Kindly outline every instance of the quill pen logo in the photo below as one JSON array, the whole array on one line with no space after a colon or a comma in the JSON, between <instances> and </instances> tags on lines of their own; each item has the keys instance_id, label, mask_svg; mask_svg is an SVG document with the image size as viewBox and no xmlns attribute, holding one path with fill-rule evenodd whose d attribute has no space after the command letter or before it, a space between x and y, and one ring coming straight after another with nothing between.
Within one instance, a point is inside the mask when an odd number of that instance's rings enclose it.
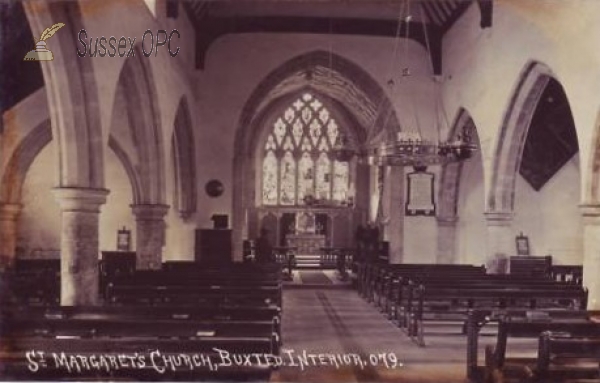
<instances>
[{"instance_id":1,"label":"quill pen logo","mask_svg":"<svg viewBox=\"0 0 600 383\"><path fill-rule=\"evenodd\" d=\"M46 40L53 36L57 31L65 25L64 23L56 23L50 27L45 29L42 34L39 40L35 46L35 50L29 51L24 58L23 61L50 61L54 59L52 51L47 48Z\"/></svg>"}]
</instances>

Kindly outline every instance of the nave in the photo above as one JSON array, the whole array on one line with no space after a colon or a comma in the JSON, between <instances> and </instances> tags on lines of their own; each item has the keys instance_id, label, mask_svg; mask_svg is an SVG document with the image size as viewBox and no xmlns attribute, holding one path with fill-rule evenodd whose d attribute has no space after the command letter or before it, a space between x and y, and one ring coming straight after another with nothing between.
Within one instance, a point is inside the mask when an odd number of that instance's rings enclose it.
<instances>
[{"instance_id":1,"label":"nave","mask_svg":"<svg viewBox=\"0 0 600 383\"><path fill-rule=\"evenodd\" d=\"M359 354L364 357L373 354L393 354L397 359L390 357L387 367L384 361L379 360L377 367L367 366L361 369L360 364L351 363L347 366L342 365L338 368L331 366L309 367L303 371L298 367L285 367L273 374L270 381L295 382L412 382L416 383L435 382L461 383L468 381L465 377L466 338L458 334L454 335L432 336L430 347L424 348L420 347L399 328L389 321L369 303L359 297L355 290L347 289L312 289L292 289L284 290L284 307L282 319L283 343L282 354L286 355L286 349L298 352L305 350L310 353ZM392 367L395 361L402 366Z\"/></svg>"}]
</instances>

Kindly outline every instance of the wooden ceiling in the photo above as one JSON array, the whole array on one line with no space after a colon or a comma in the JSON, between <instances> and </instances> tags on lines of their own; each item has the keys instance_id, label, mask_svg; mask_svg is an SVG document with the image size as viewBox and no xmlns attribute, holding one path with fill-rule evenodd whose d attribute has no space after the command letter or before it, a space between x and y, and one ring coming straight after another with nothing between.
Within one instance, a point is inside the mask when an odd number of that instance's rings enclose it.
<instances>
[{"instance_id":1,"label":"wooden ceiling","mask_svg":"<svg viewBox=\"0 0 600 383\"><path fill-rule=\"evenodd\" d=\"M429 39L433 67L435 74L442 74L442 37L472 4L477 4L480 11L482 28L490 27L492 23L492 10L493 0L307 0L280 0L190 1L181 0L195 27L197 44L196 55L197 68L203 68L207 50L216 39L227 34L244 33L303 33L378 36L394 37L398 35L399 20L401 20L400 31L406 34L405 15L411 15L411 26L408 30L408 37L426 46ZM171 16L176 17L176 0L169 0L172 11Z\"/></svg>"}]
</instances>

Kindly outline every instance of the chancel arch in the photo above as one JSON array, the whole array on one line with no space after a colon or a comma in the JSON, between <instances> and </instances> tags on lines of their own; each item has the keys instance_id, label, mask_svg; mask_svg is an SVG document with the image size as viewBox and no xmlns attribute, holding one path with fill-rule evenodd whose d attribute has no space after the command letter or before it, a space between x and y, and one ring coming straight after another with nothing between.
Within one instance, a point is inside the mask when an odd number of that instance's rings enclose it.
<instances>
[{"instance_id":1,"label":"chancel arch","mask_svg":"<svg viewBox=\"0 0 600 383\"><path fill-rule=\"evenodd\" d=\"M397 129L398 123L390 103L380 86L360 67L348 60L331 52L315 51L292 59L270 73L257 87L243 108L239 126L235 136L233 223L235 244L243 238L256 236L258 232L248 232L249 228L260 231L260 222L256 221L257 208L262 206L262 174L265 146L280 114L285 121L285 111L306 94L317 98L336 118L336 122L358 150L381 130L387 120L387 127ZM368 189L358 186L353 199L351 226L366 221L368 209ZM363 171L368 165L355 161L350 166L350 179L356 185L368 185L368 171ZM294 145L293 126L289 153L297 153L299 162L302 152L302 141L299 146ZM329 191L324 191L325 201L332 196L334 183L329 182ZM333 172L331 159L323 155L321 163L328 162L329 172ZM331 145L330 141L322 140L315 146L316 153L320 143ZM294 208L302 206L294 194ZM298 180L296 169L294 169L294 183ZM306 194L301 190L301 203ZM304 160L303 165L316 160ZM275 145L274 156L276 150L284 150Z\"/></svg>"}]
</instances>

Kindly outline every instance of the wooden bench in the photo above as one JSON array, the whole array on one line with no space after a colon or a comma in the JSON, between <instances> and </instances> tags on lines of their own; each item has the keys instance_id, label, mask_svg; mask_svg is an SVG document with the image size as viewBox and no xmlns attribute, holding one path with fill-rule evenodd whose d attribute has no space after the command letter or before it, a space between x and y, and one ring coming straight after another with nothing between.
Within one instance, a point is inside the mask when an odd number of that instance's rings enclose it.
<instances>
[{"instance_id":1,"label":"wooden bench","mask_svg":"<svg viewBox=\"0 0 600 383\"><path fill-rule=\"evenodd\" d=\"M105 301L111 304L134 304L138 303L153 304L197 304L215 301L240 301L240 299L248 299L256 304L273 303L281 306L281 289L282 285L281 270L280 265L237 265L227 269L219 268L202 268L195 264L189 267L183 267L185 263L166 266L164 270L149 270L137 271L129 275L114 276L108 283L104 295Z\"/></svg>"},{"instance_id":2,"label":"wooden bench","mask_svg":"<svg viewBox=\"0 0 600 383\"><path fill-rule=\"evenodd\" d=\"M153 367L150 358L156 357L159 362L159 369L165 367L163 357L196 357L197 361L211 360L214 365L223 360L224 352L247 355L279 355L278 311L274 309L253 311L257 315L264 316L264 320L251 320L247 318L249 311L243 312L220 308L209 319L205 308L164 308L123 307L120 314L112 307L60 307L51 309L15 307L2 307L0 320L0 362L2 377L12 379L58 379L62 378L141 379L197 380L201 378L234 380L246 379L250 376L267 378L272 366L257 363L247 366L223 366L217 370L204 363L178 368L174 371L166 369L162 372ZM78 371L66 371L71 360L82 364L81 357L118 358L118 354L135 355L145 358L145 366L131 366L132 362L122 368L106 370L89 368ZM37 365L38 371L29 371L33 364ZM31 351L44 352L45 358L38 353L31 355ZM45 359L46 365L41 366L41 359Z\"/></svg>"},{"instance_id":3,"label":"wooden bench","mask_svg":"<svg viewBox=\"0 0 600 383\"><path fill-rule=\"evenodd\" d=\"M466 320L469 310L474 308L498 310L513 308L523 308L536 309L550 308L560 310L581 310L586 308L587 302L587 290L580 287L576 289L566 289L562 286L534 288L530 286L502 288L498 287L493 288L467 287L449 288L426 288L422 286L418 289L414 302L408 309L408 334L416 340L420 346L424 346L424 323L427 319L424 314L432 314L460 316L462 320ZM433 320L443 320L443 317L437 317ZM566 306L564 302L570 302Z\"/></svg>"},{"instance_id":4,"label":"wooden bench","mask_svg":"<svg viewBox=\"0 0 600 383\"><path fill-rule=\"evenodd\" d=\"M281 309L276 306L264 306L238 305L224 306L208 305L186 306L141 306L136 306L58 306L54 307L6 306L0 307L0 318L6 318L11 321L84 319L93 320L136 320L140 322L140 318L152 321L175 321L180 324L189 321L208 321L240 323L244 321L272 323L277 334L281 339Z\"/></svg>"},{"instance_id":5,"label":"wooden bench","mask_svg":"<svg viewBox=\"0 0 600 383\"><path fill-rule=\"evenodd\" d=\"M485 275L485 269L482 267L477 267L470 265L408 265L390 265L379 272L379 275L373 279L368 295L382 311L391 314L391 308L392 302L396 302L403 289L411 283L418 283L425 280L435 280L441 278L457 280L464 280L478 278Z\"/></svg>"},{"instance_id":6,"label":"wooden bench","mask_svg":"<svg viewBox=\"0 0 600 383\"><path fill-rule=\"evenodd\" d=\"M600 338L597 331L579 336L574 335L568 329L566 333L548 331L544 332L540 336L536 369L533 373L534 379L541 382L561 382L566 380L579 379L600 379L599 362L600 364Z\"/></svg>"},{"instance_id":7,"label":"wooden bench","mask_svg":"<svg viewBox=\"0 0 600 383\"><path fill-rule=\"evenodd\" d=\"M361 294L368 300L380 304L382 299L388 295L389 287L401 277L422 276L448 275L452 274L466 277L485 274L485 269L483 266L444 264L367 264L359 269L363 275L359 276L360 284L362 288Z\"/></svg>"},{"instance_id":8,"label":"wooden bench","mask_svg":"<svg viewBox=\"0 0 600 383\"><path fill-rule=\"evenodd\" d=\"M583 279L583 265L552 265L550 268L550 273L551 279L558 281L564 282L568 282L580 285L582 285Z\"/></svg>"},{"instance_id":9,"label":"wooden bench","mask_svg":"<svg viewBox=\"0 0 600 383\"><path fill-rule=\"evenodd\" d=\"M511 256L509 259L510 263L510 274L528 277L540 277L538 276L546 277L550 275L550 269L552 265L552 256L548 255L549 256Z\"/></svg>"},{"instance_id":10,"label":"wooden bench","mask_svg":"<svg viewBox=\"0 0 600 383\"><path fill-rule=\"evenodd\" d=\"M18 272L14 270L9 270L0 274L0 305L22 304L47 306L60 304L60 276L53 271L29 273L25 272Z\"/></svg>"},{"instance_id":11,"label":"wooden bench","mask_svg":"<svg viewBox=\"0 0 600 383\"><path fill-rule=\"evenodd\" d=\"M505 369L506 351L509 337L528 338L537 339L542 332L552 330L556 331L571 330L574 334L587 333L593 334L600 326L588 319L592 316L597 316L600 312L596 311L576 310L538 310L516 309L499 309L487 310L469 310L467 324L467 377L473 381L495 381L502 380L505 375L516 371L509 371ZM496 345L492 347L487 347L485 351L485 368L478 365L478 343L480 330L491 323L498 323ZM523 360L511 359L511 362L517 362L519 372L523 375L527 361L530 366L535 365L535 357Z\"/></svg>"},{"instance_id":12,"label":"wooden bench","mask_svg":"<svg viewBox=\"0 0 600 383\"><path fill-rule=\"evenodd\" d=\"M414 305L417 294L416 290L420 288L439 289L468 288L475 289L541 289L552 288L582 291L585 297L587 297L585 290L580 286L569 284L556 282L546 279L524 278L507 275L485 275L477 278L469 279L464 279L460 276L445 275L432 278L409 278L407 283L401 285L395 293L397 294L388 298L388 301L393 300L394 304L390 309L390 314L397 319L399 316L398 311L407 316ZM535 308L536 300L531 300L528 308ZM580 306L585 304L588 302L582 302Z\"/></svg>"}]
</instances>

